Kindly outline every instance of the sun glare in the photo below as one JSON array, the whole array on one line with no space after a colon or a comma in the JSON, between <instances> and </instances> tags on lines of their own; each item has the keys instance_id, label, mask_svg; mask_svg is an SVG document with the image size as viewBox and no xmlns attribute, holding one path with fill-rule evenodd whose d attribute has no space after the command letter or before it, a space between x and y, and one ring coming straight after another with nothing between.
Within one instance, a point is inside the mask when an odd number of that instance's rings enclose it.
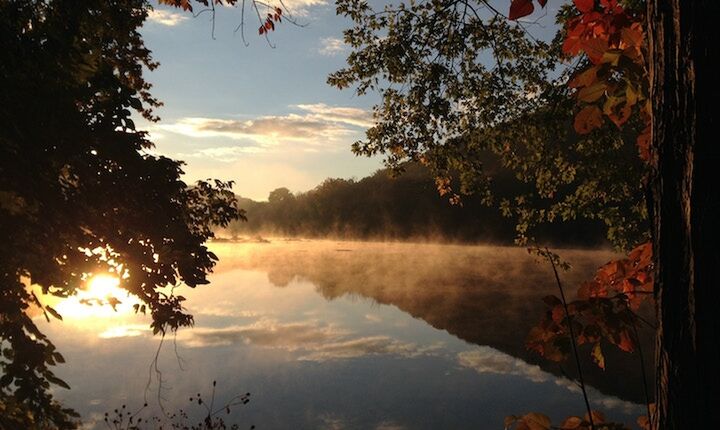
<instances>
[{"instance_id":1,"label":"sun glare","mask_svg":"<svg viewBox=\"0 0 720 430\"><path fill-rule=\"evenodd\" d=\"M55 307L65 319L81 319L93 317L113 318L127 315L133 311L132 307L139 301L120 287L121 280L116 276L106 273L93 275L87 280L84 288L78 291L76 295L63 300Z\"/></svg>"},{"instance_id":2,"label":"sun glare","mask_svg":"<svg viewBox=\"0 0 720 430\"><path fill-rule=\"evenodd\" d=\"M84 291L85 295L103 300L109 296L116 296L124 292L119 287L120 281L117 277L107 274L99 274L91 277L87 282L86 290Z\"/></svg>"}]
</instances>

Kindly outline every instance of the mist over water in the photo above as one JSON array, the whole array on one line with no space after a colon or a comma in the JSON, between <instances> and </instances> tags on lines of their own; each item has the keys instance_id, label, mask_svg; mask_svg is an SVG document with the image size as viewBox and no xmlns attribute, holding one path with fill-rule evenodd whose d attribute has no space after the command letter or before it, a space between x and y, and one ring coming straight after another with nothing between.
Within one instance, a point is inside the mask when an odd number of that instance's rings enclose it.
<instances>
[{"instance_id":1,"label":"mist over water","mask_svg":"<svg viewBox=\"0 0 720 430\"><path fill-rule=\"evenodd\" d=\"M188 397L198 392L209 393L211 380L218 380L218 401L249 391L253 396L249 405L232 410L229 421L260 428L502 428L503 416L541 410L556 419L583 412L582 398L572 380L572 365L556 366L526 351L524 337L545 309L541 297L558 292L549 266L516 247L271 239L268 243L213 243L210 248L221 258L209 286L177 289L195 316L196 326L167 339L158 360L164 382L160 397L166 408L188 408ZM44 327L69 362L58 371L74 389L56 393L102 429L102 413L125 403L141 405L149 375L153 377L148 394L151 406L158 409L157 375L149 368L159 342L147 329L148 319L131 313L105 318L71 319ZM628 423L643 412L636 356L609 353L604 373L585 360L593 407ZM559 253L574 266L561 276L571 297L581 281L591 278L597 267L615 256L609 251L563 250Z\"/></svg>"}]
</instances>

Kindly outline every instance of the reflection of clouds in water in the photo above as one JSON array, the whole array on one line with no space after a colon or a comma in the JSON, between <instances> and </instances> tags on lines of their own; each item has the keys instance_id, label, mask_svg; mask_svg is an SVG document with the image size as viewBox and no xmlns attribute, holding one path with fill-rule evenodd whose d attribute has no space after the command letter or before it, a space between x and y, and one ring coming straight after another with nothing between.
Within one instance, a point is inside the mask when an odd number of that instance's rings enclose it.
<instances>
[{"instance_id":1,"label":"reflection of clouds in water","mask_svg":"<svg viewBox=\"0 0 720 430\"><path fill-rule=\"evenodd\" d=\"M537 383L551 382L572 392L581 393L580 389L575 382L565 377L557 377L542 370L539 366L530 364L489 347L481 347L468 351L460 352L457 357L460 365L474 370L481 374L486 373L519 376ZM587 387L589 396L593 404L600 405L600 409L619 409L628 414L635 413L642 413L643 406L614 397L604 395L592 387Z\"/></svg>"},{"instance_id":2,"label":"reflection of clouds in water","mask_svg":"<svg viewBox=\"0 0 720 430\"><path fill-rule=\"evenodd\" d=\"M544 382L550 379L551 375L541 370L539 366L535 365L531 365L521 360L489 347L481 347L471 351L465 351L458 354L458 360L461 365L475 370L479 373L493 373L497 374L521 376L534 382Z\"/></svg>"},{"instance_id":3,"label":"reflection of clouds in water","mask_svg":"<svg viewBox=\"0 0 720 430\"><path fill-rule=\"evenodd\" d=\"M416 356L433 354L442 346L437 344L426 346L419 346L415 343L403 342L387 336L369 336L353 337L353 333L329 324L321 324L315 321L283 323L270 319L263 319L247 325L218 328L206 328L198 327L190 331L180 332L178 339L190 347L226 346L236 344L247 344L293 352L300 351L302 355L297 359L307 361L323 361L353 358L369 355L393 355L411 358Z\"/></svg>"},{"instance_id":4,"label":"reflection of clouds in water","mask_svg":"<svg viewBox=\"0 0 720 430\"><path fill-rule=\"evenodd\" d=\"M377 323L382 322L382 318L378 315L374 314L366 314L365 317L366 320L373 323Z\"/></svg>"},{"instance_id":5,"label":"reflection of clouds in water","mask_svg":"<svg viewBox=\"0 0 720 430\"><path fill-rule=\"evenodd\" d=\"M257 318L263 314L259 311L239 309L237 304L229 301L223 301L207 305L195 306L191 307L190 313L196 316L203 315L203 316L224 317L247 318Z\"/></svg>"},{"instance_id":6,"label":"reflection of clouds in water","mask_svg":"<svg viewBox=\"0 0 720 430\"><path fill-rule=\"evenodd\" d=\"M300 360L313 361L324 361L336 359L353 358L369 355L391 355L400 356L406 358L411 358L423 355L433 355L442 346L438 345L432 345L424 347L420 347L414 343L408 343L395 340L387 336L369 336L339 342L324 344L310 350L310 353L299 358Z\"/></svg>"}]
</instances>

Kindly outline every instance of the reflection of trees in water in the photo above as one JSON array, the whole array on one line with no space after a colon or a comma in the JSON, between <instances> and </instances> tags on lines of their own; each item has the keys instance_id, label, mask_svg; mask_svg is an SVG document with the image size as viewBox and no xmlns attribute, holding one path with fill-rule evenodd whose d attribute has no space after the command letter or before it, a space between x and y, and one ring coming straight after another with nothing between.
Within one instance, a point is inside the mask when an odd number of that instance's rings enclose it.
<instances>
[{"instance_id":1,"label":"reflection of trees in water","mask_svg":"<svg viewBox=\"0 0 720 430\"><path fill-rule=\"evenodd\" d=\"M327 247L313 243L257 247L240 265L266 271L270 282L275 286L286 287L295 279L311 282L322 296L329 300L349 295L370 298L378 303L390 305L470 343L490 346L527 362L539 364L543 369L557 375L567 372L568 376L574 376L573 366L562 367L546 361L525 350L524 341L531 327L537 322L545 308L541 298L556 291L549 267L535 261L522 250L517 248L442 246L403 244L362 244L342 245L353 252L337 252L333 243L329 242ZM587 362L587 381L601 391L636 401L643 401L636 354L624 354L608 351L608 370L603 371ZM573 286L590 277L596 267L613 257L611 253L599 251L562 251L562 255L573 264L574 269L564 275L566 285ZM650 336L644 348L651 351Z\"/></svg>"}]
</instances>

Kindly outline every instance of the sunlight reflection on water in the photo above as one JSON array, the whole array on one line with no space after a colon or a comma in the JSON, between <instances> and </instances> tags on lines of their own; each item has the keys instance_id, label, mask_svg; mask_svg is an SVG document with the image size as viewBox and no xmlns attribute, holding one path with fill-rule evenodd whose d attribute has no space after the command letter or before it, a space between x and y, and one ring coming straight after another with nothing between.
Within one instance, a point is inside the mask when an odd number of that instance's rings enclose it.
<instances>
[{"instance_id":1,"label":"sunlight reflection on water","mask_svg":"<svg viewBox=\"0 0 720 430\"><path fill-rule=\"evenodd\" d=\"M201 391L214 379L219 380L218 397L228 397L250 390L253 402L229 415L232 420L265 428L379 428L390 425L400 428L501 428L504 415L542 410L557 418L583 411L575 385L541 360L532 359L523 346L524 335L544 309L540 298L554 288L546 267L537 264L522 250L511 248L319 241L274 241L270 244L212 244L221 260L209 286L181 291L196 322L195 328L180 331L174 339L181 363L170 345L161 352L159 363L166 383L161 396L169 407L187 407L187 395ZM116 313L107 309L43 327L69 361L59 372L74 389L57 393L90 420L123 403L141 403L158 340L147 329L149 318L132 312L132 303L124 295ZM642 409L615 396L633 395L608 373L595 375L594 383L611 396L592 390L594 405L614 416L633 421ZM613 255L603 251L567 251L576 271L565 275L569 285L582 279ZM98 291L115 293L110 281ZM158 387L152 384L152 399Z\"/></svg>"}]
</instances>

